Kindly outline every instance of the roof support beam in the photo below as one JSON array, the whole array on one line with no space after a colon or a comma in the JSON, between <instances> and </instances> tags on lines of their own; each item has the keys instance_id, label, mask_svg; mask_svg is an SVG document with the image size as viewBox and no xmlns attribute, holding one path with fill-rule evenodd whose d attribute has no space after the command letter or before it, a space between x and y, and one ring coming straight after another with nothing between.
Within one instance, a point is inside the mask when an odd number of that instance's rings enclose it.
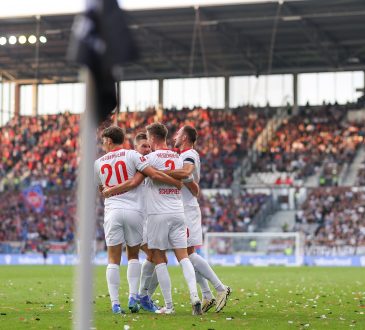
<instances>
[{"instance_id":1,"label":"roof support beam","mask_svg":"<svg viewBox=\"0 0 365 330\"><path fill-rule=\"evenodd\" d=\"M229 44L233 45L234 48L241 56L242 61L247 65L254 71L257 72L258 70L258 66L249 56L247 50L242 49L241 37L239 31L235 31L226 24L225 23L221 24L217 20L218 24L217 31L222 38ZM200 8L200 13L209 21L216 21L216 19L207 14L204 8ZM231 43L233 39L233 44Z\"/></svg>"},{"instance_id":2,"label":"roof support beam","mask_svg":"<svg viewBox=\"0 0 365 330\"><path fill-rule=\"evenodd\" d=\"M180 63L176 61L170 56L166 56L166 52L164 52L163 48L158 45L162 45L164 41L162 37L158 35L149 29L141 27L137 29L143 33L144 39L148 44L150 47L156 51L156 55L158 56L168 63L170 66L172 68L181 74L182 74L186 73L183 67ZM157 40L152 39L157 36Z\"/></svg>"},{"instance_id":3,"label":"roof support beam","mask_svg":"<svg viewBox=\"0 0 365 330\"><path fill-rule=\"evenodd\" d=\"M190 48L186 46L180 42L167 36L166 35L151 28L147 28L143 27L144 30L148 31L149 34L153 36L157 37L159 41L161 41L167 45L167 47L170 51L171 53L171 49L176 49L176 50L186 54L190 54ZM213 69L216 73L216 74L220 74L223 75L225 70L224 69L220 64L214 61L210 60L208 61L207 62L207 66ZM182 70L188 72L189 68L184 69L179 65ZM138 29L142 29L140 25L138 25ZM192 29L194 25L192 23Z\"/></svg>"},{"instance_id":4,"label":"roof support beam","mask_svg":"<svg viewBox=\"0 0 365 330\"><path fill-rule=\"evenodd\" d=\"M318 51L321 56L326 60L329 65L336 67L338 66L338 59L333 57L332 54L322 43L326 39L323 34L315 24L308 19L301 16L300 13L293 9L291 5L284 1L283 7L285 11L286 10L289 15L297 16L301 18L297 21L301 29L308 39Z\"/></svg>"}]
</instances>

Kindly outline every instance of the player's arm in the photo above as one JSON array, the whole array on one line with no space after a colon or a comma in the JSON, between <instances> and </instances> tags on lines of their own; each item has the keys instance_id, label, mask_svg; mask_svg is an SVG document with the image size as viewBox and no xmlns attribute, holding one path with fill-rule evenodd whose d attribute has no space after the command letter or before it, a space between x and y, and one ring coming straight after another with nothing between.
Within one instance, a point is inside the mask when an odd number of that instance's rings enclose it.
<instances>
[{"instance_id":1,"label":"player's arm","mask_svg":"<svg viewBox=\"0 0 365 330\"><path fill-rule=\"evenodd\" d=\"M183 168L181 169L169 170L163 171L167 174L172 177L176 179L186 179L193 173L194 169L194 165L189 163L184 163Z\"/></svg>"},{"instance_id":2,"label":"player's arm","mask_svg":"<svg viewBox=\"0 0 365 330\"><path fill-rule=\"evenodd\" d=\"M134 177L126 181L121 184L108 188L104 188L103 193L102 191L104 197L106 198L110 197L114 195L121 194L129 191L135 188L141 184L145 178L145 177L142 173L138 172L137 172Z\"/></svg>"},{"instance_id":3,"label":"player's arm","mask_svg":"<svg viewBox=\"0 0 365 330\"><path fill-rule=\"evenodd\" d=\"M184 182L184 184L189 190L192 194L193 196L198 197L198 196L200 192L200 188L198 184L196 182L192 181L190 182Z\"/></svg>"},{"instance_id":4,"label":"player's arm","mask_svg":"<svg viewBox=\"0 0 365 330\"><path fill-rule=\"evenodd\" d=\"M149 166L142 170L143 174L151 178L152 180L175 186L176 188L181 189L183 184L182 181L181 181L170 176L161 171L156 170L156 169L151 166Z\"/></svg>"}]
</instances>

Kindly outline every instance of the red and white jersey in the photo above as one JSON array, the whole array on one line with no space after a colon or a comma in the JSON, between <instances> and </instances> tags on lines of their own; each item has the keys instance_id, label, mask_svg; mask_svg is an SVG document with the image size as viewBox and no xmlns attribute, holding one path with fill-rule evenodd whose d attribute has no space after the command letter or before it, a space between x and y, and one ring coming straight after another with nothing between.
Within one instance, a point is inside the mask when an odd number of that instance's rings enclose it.
<instances>
[{"instance_id":1,"label":"red and white jersey","mask_svg":"<svg viewBox=\"0 0 365 330\"><path fill-rule=\"evenodd\" d=\"M200 158L199 153L194 149L186 149L188 150L183 150L180 155L180 159L182 160L183 164L189 164L194 165L194 169L192 173L194 181L198 184L199 184L200 178L200 167L201 169ZM194 196L186 186L183 186L182 191L182 195L183 199L184 207L189 206L199 206L197 198Z\"/></svg>"},{"instance_id":2,"label":"red and white jersey","mask_svg":"<svg viewBox=\"0 0 365 330\"><path fill-rule=\"evenodd\" d=\"M171 185L155 182L149 178L147 178L147 210L149 215L154 214L160 214L184 212L182 199L181 190ZM158 170L165 170L182 169L183 164L176 152L166 149L156 150L148 155L148 161L151 166Z\"/></svg>"},{"instance_id":3,"label":"red and white jersey","mask_svg":"<svg viewBox=\"0 0 365 330\"><path fill-rule=\"evenodd\" d=\"M102 185L106 187L112 187L118 184L120 184L134 177L137 171L143 171L149 164L148 159L134 150L117 149L110 152L96 160L94 165L95 173L95 179L98 185ZM135 210L143 212L144 210L143 189L140 184L140 186L125 193L110 197L104 200L105 209L124 209Z\"/></svg>"}]
</instances>

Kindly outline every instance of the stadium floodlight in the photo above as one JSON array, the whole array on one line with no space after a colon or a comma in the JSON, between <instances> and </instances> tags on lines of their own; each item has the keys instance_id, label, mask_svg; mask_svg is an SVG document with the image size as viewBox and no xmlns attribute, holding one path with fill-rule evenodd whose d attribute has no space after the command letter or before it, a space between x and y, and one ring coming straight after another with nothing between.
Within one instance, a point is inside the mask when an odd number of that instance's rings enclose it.
<instances>
[{"instance_id":1,"label":"stadium floodlight","mask_svg":"<svg viewBox=\"0 0 365 330\"><path fill-rule=\"evenodd\" d=\"M2 46L6 44L7 43L7 39L4 37L0 37L0 45Z\"/></svg>"},{"instance_id":2,"label":"stadium floodlight","mask_svg":"<svg viewBox=\"0 0 365 330\"><path fill-rule=\"evenodd\" d=\"M8 40L9 44L13 45L16 44L17 40L18 39L14 36L10 36Z\"/></svg>"},{"instance_id":3,"label":"stadium floodlight","mask_svg":"<svg viewBox=\"0 0 365 330\"><path fill-rule=\"evenodd\" d=\"M18 40L19 44L25 44L27 40L26 36L22 35L18 37Z\"/></svg>"},{"instance_id":4,"label":"stadium floodlight","mask_svg":"<svg viewBox=\"0 0 365 330\"><path fill-rule=\"evenodd\" d=\"M28 42L31 44L35 44L37 41L37 40L36 36L32 35L31 34L28 38Z\"/></svg>"},{"instance_id":5,"label":"stadium floodlight","mask_svg":"<svg viewBox=\"0 0 365 330\"><path fill-rule=\"evenodd\" d=\"M39 39L40 42L44 44L45 43L47 42L47 38L44 36L40 36Z\"/></svg>"}]
</instances>

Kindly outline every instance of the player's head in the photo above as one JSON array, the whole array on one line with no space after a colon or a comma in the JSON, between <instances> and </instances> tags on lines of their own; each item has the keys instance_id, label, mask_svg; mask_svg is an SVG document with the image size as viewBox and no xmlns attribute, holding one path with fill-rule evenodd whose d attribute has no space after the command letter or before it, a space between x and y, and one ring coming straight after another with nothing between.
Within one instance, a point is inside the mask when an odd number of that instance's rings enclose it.
<instances>
[{"instance_id":1,"label":"player's head","mask_svg":"<svg viewBox=\"0 0 365 330\"><path fill-rule=\"evenodd\" d=\"M115 147L123 144L124 143L125 135L123 129L117 126L111 126L103 130L102 135L102 139L103 147L106 152L108 152L115 148Z\"/></svg>"},{"instance_id":2,"label":"player's head","mask_svg":"<svg viewBox=\"0 0 365 330\"><path fill-rule=\"evenodd\" d=\"M181 128L177 133L174 140L175 140L175 146L176 148L180 148L183 146L193 146L197 139L197 132L195 128L191 126L186 125Z\"/></svg>"},{"instance_id":3,"label":"player's head","mask_svg":"<svg viewBox=\"0 0 365 330\"><path fill-rule=\"evenodd\" d=\"M145 155L149 154L151 151L151 147L147 140L147 136L146 133L142 132L141 132L137 134L134 140L134 146L135 150L139 152L140 154Z\"/></svg>"},{"instance_id":4,"label":"player's head","mask_svg":"<svg viewBox=\"0 0 365 330\"><path fill-rule=\"evenodd\" d=\"M168 130L165 125L164 125L160 123L154 123L150 125L149 124L146 128L147 132L147 140L151 146L152 150L155 150L155 145L165 144L168 132Z\"/></svg>"}]
</instances>

